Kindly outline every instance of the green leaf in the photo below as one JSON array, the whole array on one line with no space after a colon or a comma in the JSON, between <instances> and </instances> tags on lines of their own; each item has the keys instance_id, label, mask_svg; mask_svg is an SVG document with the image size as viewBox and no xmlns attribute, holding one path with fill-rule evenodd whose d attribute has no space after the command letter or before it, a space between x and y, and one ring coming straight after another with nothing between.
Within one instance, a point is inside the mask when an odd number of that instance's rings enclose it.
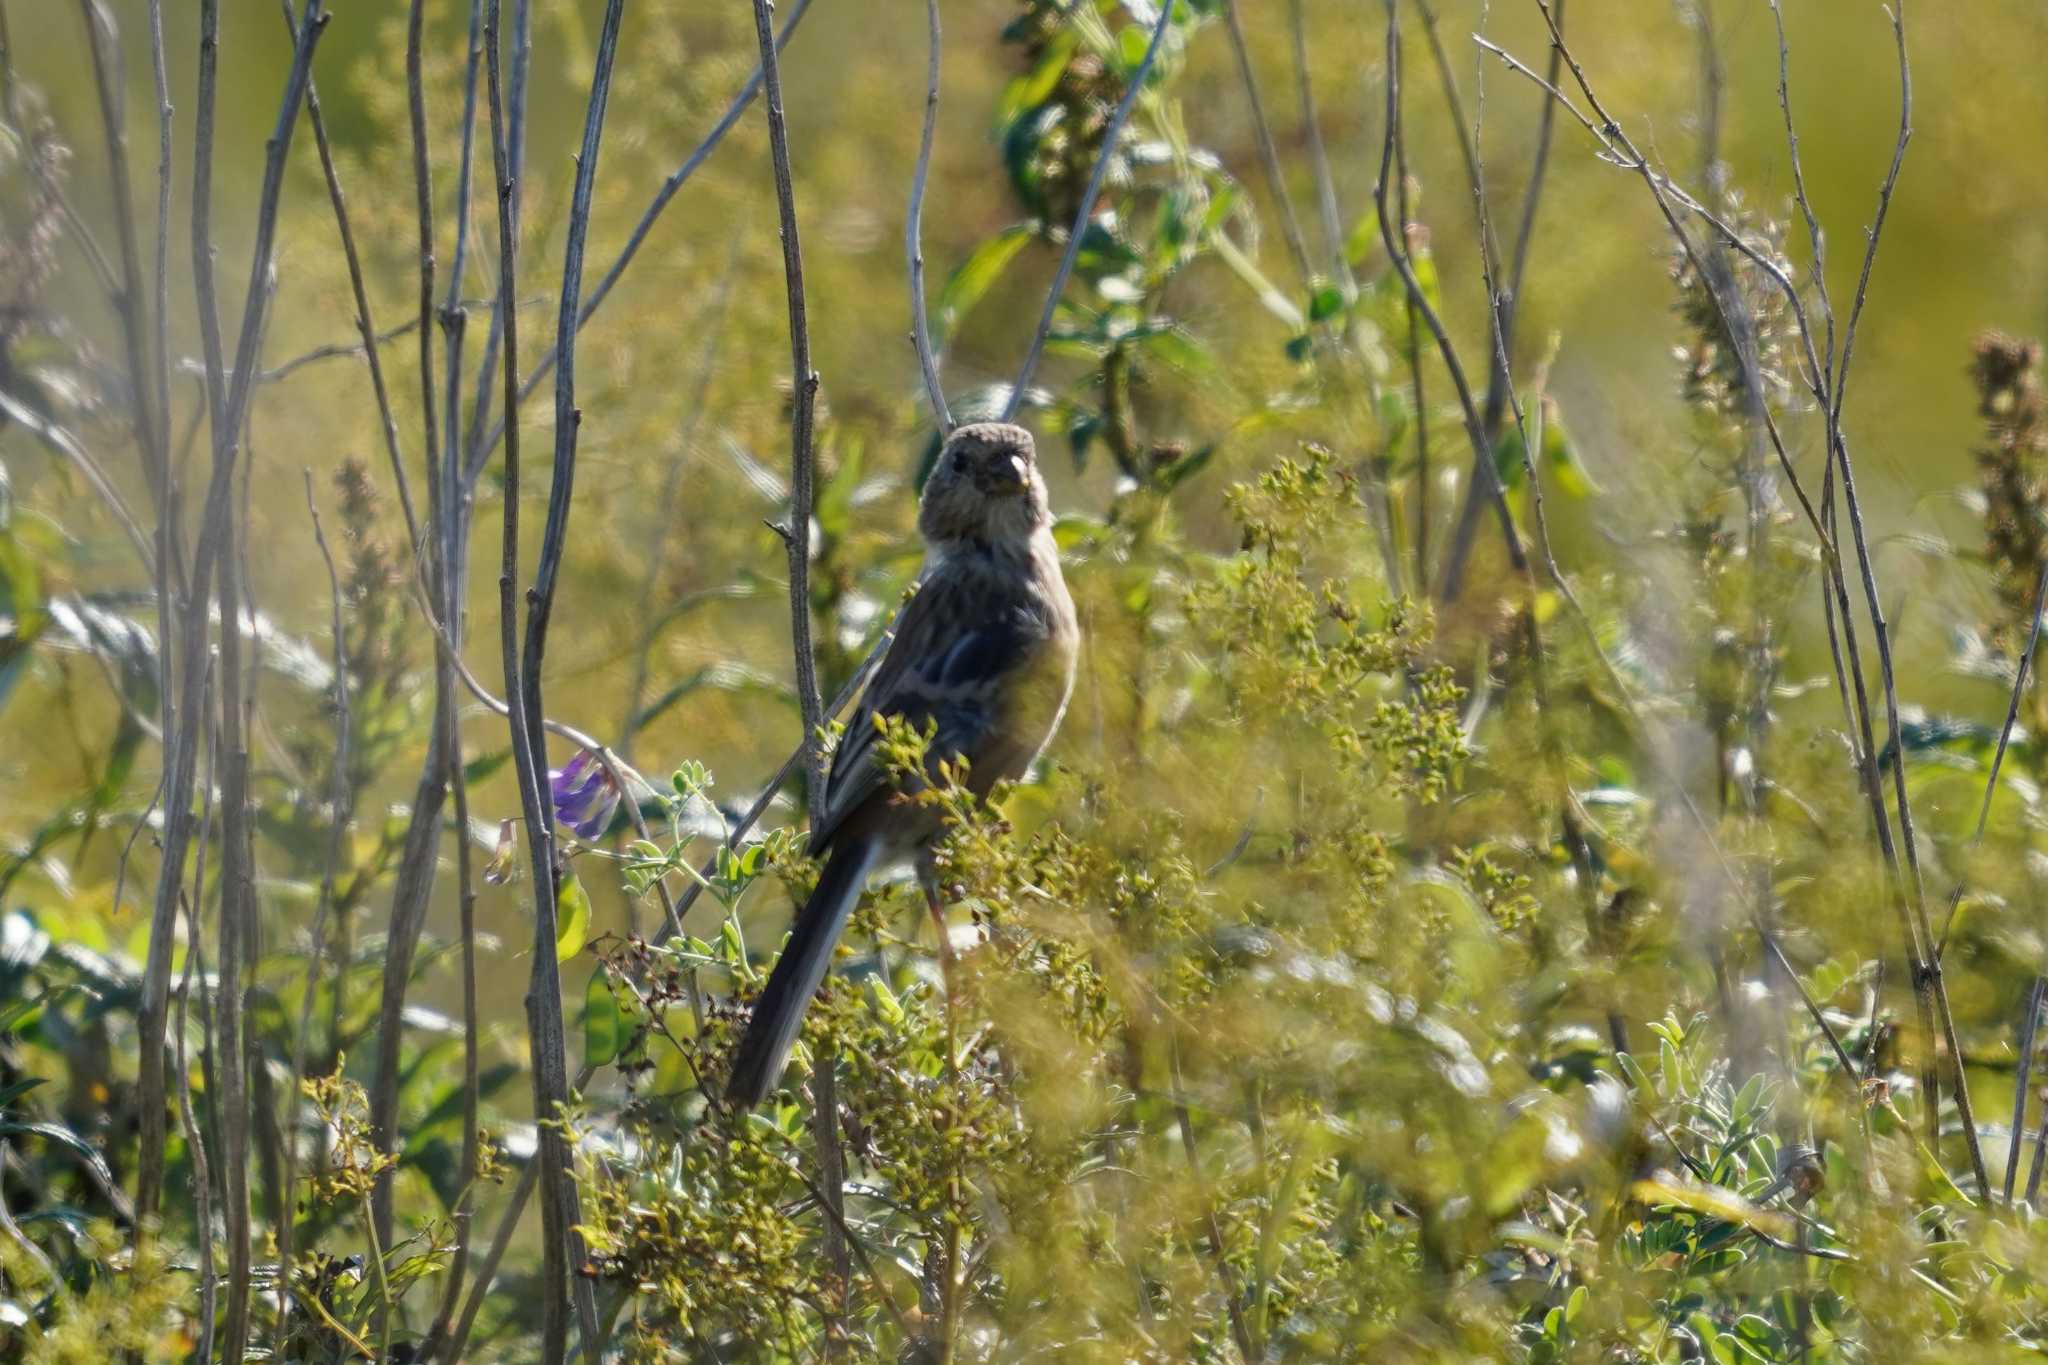
<instances>
[{"instance_id":1,"label":"green leaf","mask_svg":"<svg viewBox=\"0 0 2048 1365\"><path fill-rule=\"evenodd\" d=\"M38 1077L29 1077L0 1088L0 1108L7 1106L24 1094L45 1083L48 1078Z\"/></svg>"},{"instance_id":2,"label":"green leaf","mask_svg":"<svg viewBox=\"0 0 2048 1365\"><path fill-rule=\"evenodd\" d=\"M943 350L961 320L981 299L1035 234L1034 226L1027 223L1010 225L982 242L948 279L941 291L933 323L934 347Z\"/></svg>"},{"instance_id":3,"label":"green leaf","mask_svg":"<svg viewBox=\"0 0 2048 1365\"><path fill-rule=\"evenodd\" d=\"M1079 471L1085 469L1089 449L1103 427L1103 417L1093 413L1083 413L1076 416L1069 424L1067 433L1072 452L1075 469Z\"/></svg>"},{"instance_id":4,"label":"green leaf","mask_svg":"<svg viewBox=\"0 0 2048 1365\"><path fill-rule=\"evenodd\" d=\"M1347 261L1355 268L1361 265L1369 255L1382 246L1382 239L1378 214L1375 209L1366 213L1355 225L1347 237L1344 248Z\"/></svg>"},{"instance_id":5,"label":"green leaf","mask_svg":"<svg viewBox=\"0 0 2048 1365\"><path fill-rule=\"evenodd\" d=\"M1333 285L1324 285L1313 292L1309 299L1308 317L1311 322L1320 322L1337 315L1343 310L1345 302L1342 292Z\"/></svg>"},{"instance_id":6,"label":"green leaf","mask_svg":"<svg viewBox=\"0 0 2048 1365\"><path fill-rule=\"evenodd\" d=\"M1541 474L1550 486L1578 501L1601 491L1581 462L1553 400L1547 396L1525 395L1522 399L1525 421L1532 427L1540 420ZM1505 488L1521 487L1527 468L1522 426L1511 421L1503 431L1495 449L1496 467Z\"/></svg>"},{"instance_id":7,"label":"green leaf","mask_svg":"<svg viewBox=\"0 0 2048 1365\"><path fill-rule=\"evenodd\" d=\"M64 1148L93 1170L108 1186L114 1183L113 1177L98 1149L67 1127L57 1123L11 1121L0 1121L0 1135L20 1135L37 1137Z\"/></svg>"},{"instance_id":8,"label":"green leaf","mask_svg":"<svg viewBox=\"0 0 2048 1365\"><path fill-rule=\"evenodd\" d=\"M1219 375L1220 367L1211 351L1187 330L1179 327L1162 327L1149 330L1139 337L1137 344L1144 352L1195 380L1203 380Z\"/></svg>"},{"instance_id":9,"label":"green leaf","mask_svg":"<svg viewBox=\"0 0 2048 1365\"><path fill-rule=\"evenodd\" d=\"M1006 126L1022 114L1042 104L1057 85L1079 43L1079 35L1071 27L1060 31L1047 45L1039 62L1031 71L1012 80L1002 93L997 110L997 126Z\"/></svg>"},{"instance_id":10,"label":"green leaf","mask_svg":"<svg viewBox=\"0 0 2048 1365\"><path fill-rule=\"evenodd\" d=\"M1764 1085L1764 1076L1760 1073L1752 1076L1736 1095L1731 1105L1731 1117L1738 1124L1746 1120L1756 1108L1763 1093Z\"/></svg>"},{"instance_id":11,"label":"green leaf","mask_svg":"<svg viewBox=\"0 0 2048 1365\"><path fill-rule=\"evenodd\" d=\"M1195 450L1166 468L1161 475L1162 484L1168 488L1175 487L1193 475L1199 473L1212 459L1218 448L1216 444L1212 443Z\"/></svg>"},{"instance_id":12,"label":"green leaf","mask_svg":"<svg viewBox=\"0 0 2048 1365\"><path fill-rule=\"evenodd\" d=\"M487 779L511 759L511 750L507 748L481 755L465 764L463 768L465 783L473 786Z\"/></svg>"},{"instance_id":13,"label":"green leaf","mask_svg":"<svg viewBox=\"0 0 2048 1365\"><path fill-rule=\"evenodd\" d=\"M862 483L865 449L863 442L849 439L838 442L839 460L829 476L821 481L815 496L813 514L822 533L832 540L843 539L850 529L853 521L855 496Z\"/></svg>"},{"instance_id":14,"label":"green leaf","mask_svg":"<svg viewBox=\"0 0 2048 1365\"><path fill-rule=\"evenodd\" d=\"M1444 306L1439 277L1432 253L1426 249L1413 251L1410 263L1423 299L1440 318L1443 313ZM1428 330L1425 323L1424 330Z\"/></svg>"},{"instance_id":15,"label":"green leaf","mask_svg":"<svg viewBox=\"0 0 2048 1365\"><path fill-rule=\"evenodd\" d=\"M591 975L586 987L582 1023L585 1047L585 1067L592 1069L608 1064L617 1057L624 1043L627 1031L625 1019L610 985L608 973L601 967Z\"/></svg>"},{"instance_id":16,"label":"green leaf","mask_svg":"<svg viewBox=\"0 0 2048 1365\"><path fill-rule=\"evenodd\" d=\"M1127 76L1135 73L1141 65L1149 44L1150 35L1143 25L1133 24L1122 29L1118 35L1119 55Z\"/></svg>"},{"instance_id":17,"label":"green leaf","mask_svg":"<svg viewBox=\"0 0 2048 1365\"><path fill-rule=\"evenodd\" d=\"M589 898L578 877L572 873L564 877L560 884L557 900L556 953L558 962L567 961L581 951L587 939L591 910Z\"/></svg>"},{"instance_id":18,"label":"green leaf","mask_svg":"<svg viewBox=\"0 0 2048 1365\"><path fill-rule=\"evenodd\" d=\"M415 1163L432 1141L452 1136L459 1139L463 1136L459 1120L466 1105L464 1085L459 1080L445 1086L434 1094L423 1116L414 1123L406 1141L405 1160ZM478 1082L478 1099L484 1102L524 1072L518 1064L506 1062L493 1065L480 1071ZM451 1058L455 1050L451 1048L442 1056ZM446 1074L442 1067L436 1066L436 1072Z\"/></svg>"},{"instance_id":19,"label":"green leaf","mask_svg":"<svg viewBox=\"0 0 2048 1365\"><path fill-rule=\"evenodd\" d=\"M1580 460L1554 400L1545 394L1541 402L1543 425L1541 449L1545 471L1552 482L1558 489L1573 499L1583 499L1600 491L1598 486Z\"/></svg>"},{"instance_id":20,"label":"green leaf","mask_svg":"<svg viewBox=\"0 0 2048 1365\"><path fill-rule=\"evenodd\" d=\"M1219 259L1251 289L1263 307L1290 328L1299 329L1305 325L1305 318L1290 298L1270 282L1231 240L1227 233L1217 232L1211 242Z\"/></svg>"},{"instance_id":21,"label":"green leaf","mask_svg":"<svg viewBox=\"0 0 2048 1365\"><path fill-rule=\"evenodd\" d=\"M1494 458L1496 473L1504 489L1512 490L1522 486L1527 465L1526 448L1521 429L1511 421L1503 430L1494 447Z\"/></svg>"},{"instance_id":22,"label":"green leaf","mask_svg":"<svg viewBox=\"0 0 2048 1365\"><path fill-rule=\"evenodd\" d=\"M40 564L20 538L9 532L0 532L0 705L25 674L30 660L32 646L49 621Z\"/></svg>"},{"instance_id":23,"label":"green leaf","mask_svg":"<svg viewBox=\"0 0 2048 1365\"><path fill-rule=\"evenodd\" d=\"M1735 1331L1747 1340L1776 1346L1782 1336L1770 1321L1756 1314L1746 1314L1736 1320Z\"/></svg>"},{"instance_id":24,"label":"green leaf","mask_svg":"<svg viewBox=\"0 0 2048 1365\"><path fill-rule=\"evenodd\" d=\"M1633 1089L1643 1093L1652 1093L1655 1088L1650 1079L1634 1056L1629 1053L1616 1053L1614 1059L1627 1076Z\"/></svg>"}]
</instances>

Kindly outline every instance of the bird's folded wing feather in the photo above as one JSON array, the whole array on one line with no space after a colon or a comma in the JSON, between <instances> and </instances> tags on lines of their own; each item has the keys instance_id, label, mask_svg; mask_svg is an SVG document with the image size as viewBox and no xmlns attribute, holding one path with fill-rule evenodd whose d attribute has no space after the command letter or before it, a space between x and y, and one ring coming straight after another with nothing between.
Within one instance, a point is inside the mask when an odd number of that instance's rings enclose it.
<instances>
[{"instance_id":1,"label":"bird's folded wing feather","mask_svg":"<svg viewBox=\"0 0 2048 1365\"><path fill-rule=\"evenodd\" d=\"M896 636L847 726L828 779L825 815L812 834L813 849L823 848L847 817L885 789L889 778L878 751L876 717L901 718L920 730L937 723L929 754L932 761L964 755L972 763L1000 720L1006 692L1029 663L1035 640L1010 603L991 601L991 585L985 577L941 573L929 578L899 618Z\"/></svg>"}]
</instances>

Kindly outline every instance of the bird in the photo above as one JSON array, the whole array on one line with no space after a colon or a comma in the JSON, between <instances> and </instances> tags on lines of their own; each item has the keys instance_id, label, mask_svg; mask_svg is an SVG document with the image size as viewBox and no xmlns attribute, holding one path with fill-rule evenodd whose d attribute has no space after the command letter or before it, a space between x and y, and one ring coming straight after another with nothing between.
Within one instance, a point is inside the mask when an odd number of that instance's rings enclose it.
<instances>
[{"instance_id":1,"label":"bird","mask_svg":"<svg viewBox=\"0 0 2048 1365\"><path fill-rule=\"evenodd\" d=\"M937 811L904 798L881 758L880 721L899 718L932 735L925 760L928 776L943 762L967 761L966 787L979 796L1024 774L1056 732L1072 691L1079 637L1075 608L1062 576L1046 488L1029 431L1004 422L961 425L946 439L921 494L918 525L927 550L917 590L900 615L894 637L846 727L826 781L822 814L810 833L809 851L825 861L815 889L797 913L788 942L755 1003L730 1071L725 1096L735 1108L752 1109L773 1089L870 872L916 859L935 919L941 913L927 858L943 827Z\"/></svg>"}]
</instances>

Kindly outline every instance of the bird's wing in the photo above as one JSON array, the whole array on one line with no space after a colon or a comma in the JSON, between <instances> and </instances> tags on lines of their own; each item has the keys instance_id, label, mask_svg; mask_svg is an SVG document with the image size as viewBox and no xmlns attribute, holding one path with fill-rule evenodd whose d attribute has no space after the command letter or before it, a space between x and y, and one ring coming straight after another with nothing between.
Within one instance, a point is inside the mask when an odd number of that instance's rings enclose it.
<instances>
[{"instance_id":1,"label":"bird's wing","mask_svg":"<svg viewBox=\"0 0 2048 1365\"><path fill-rule=\"evenodd\" d=\"M1028 664L1035 639L1018 614L991 600L986 577L934 573L905 608L892 643L847 726L828 777L825 814L812 833L812 847L823 848L847 817L888 787L888 775L878 751L876 717L901 718L921 730L933 722L937 728L928 753L932 762L964 755L972 761L999 720L1005 696L1015 676Z\"/></svg>"}]
</instances>

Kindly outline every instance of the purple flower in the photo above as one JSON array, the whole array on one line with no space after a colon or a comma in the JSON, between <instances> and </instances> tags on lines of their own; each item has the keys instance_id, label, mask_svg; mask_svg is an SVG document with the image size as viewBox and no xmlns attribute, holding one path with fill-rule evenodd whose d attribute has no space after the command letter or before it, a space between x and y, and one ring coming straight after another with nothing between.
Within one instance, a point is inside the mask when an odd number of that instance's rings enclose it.
<instances>
[{"instance_id":1,"label":"purple flower","mask_svg":"<svg viewBox=\"0 0 2048 1365\"><path fill-rule=\"evenodd\" d=\"M596 840L608 830L621 799L621 791L604 764L590 750L580 750L566 768L550 772L550 788L556 821L586 840Z\"/></svg>"}]
</instances>

